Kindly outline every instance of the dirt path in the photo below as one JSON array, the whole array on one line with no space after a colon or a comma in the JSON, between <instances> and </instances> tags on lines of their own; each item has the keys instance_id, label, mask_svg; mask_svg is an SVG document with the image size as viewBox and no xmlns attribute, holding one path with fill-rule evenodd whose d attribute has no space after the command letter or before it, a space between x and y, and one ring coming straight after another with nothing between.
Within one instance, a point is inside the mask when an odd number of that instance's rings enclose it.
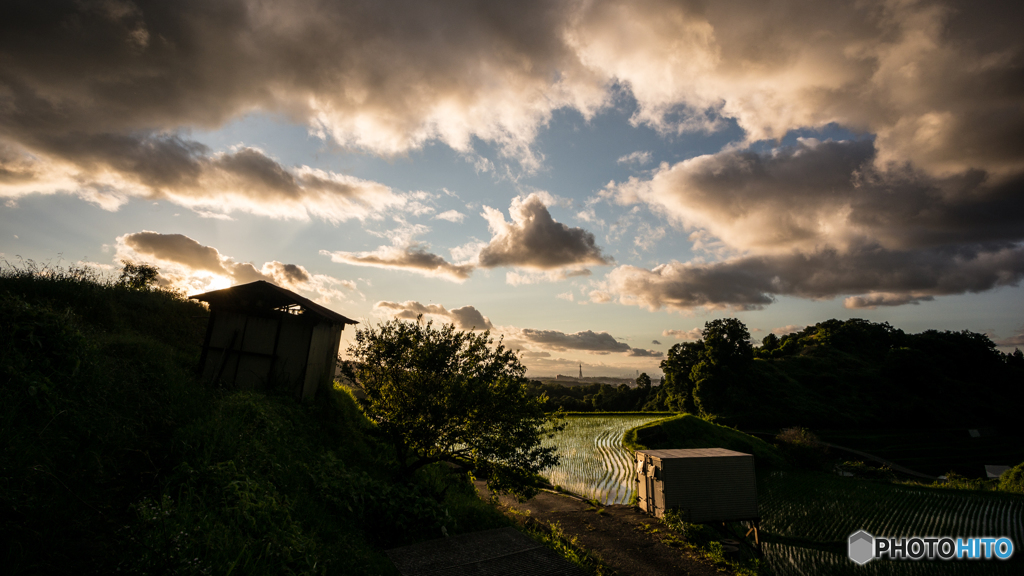
<instances>
[{"instance_id":1,"label":"dirt path","mask_svg":"<svg viewBox=\"0 0 1024 576\"><path fill-rule=\"evenodd\" d=\"M521 511L528 511L531 517L546 523L558 523L566 535L576 537L581 545L596 555L621 576L639 576L718 575L723 574L719 569L679 548L666 545L662 540L668 536L660 522L630 506L614 505L604 507L600 513L586 502L565 495L543 492L522 504L507 496L498 499L502 505ZM490 494L483 481L475 481L477 489L483 498L488 498Z\"/></svg>"}]
</instances>

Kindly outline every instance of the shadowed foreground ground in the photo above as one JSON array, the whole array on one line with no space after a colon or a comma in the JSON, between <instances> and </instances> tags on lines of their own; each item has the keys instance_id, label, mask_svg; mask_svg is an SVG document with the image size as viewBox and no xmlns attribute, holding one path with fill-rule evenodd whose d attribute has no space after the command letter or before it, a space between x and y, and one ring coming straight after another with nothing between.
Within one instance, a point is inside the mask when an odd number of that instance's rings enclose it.
<instances>
[{"instance_id":1,"label":"shadowed foreground ground","mask_svg":"<svg viewBox=\"0 0 1024 576\"><path fill-rule=\"evenodd\" d=\"M542 522L559 524L567 536L575 537L581 545L599 557L618 574L624 576L716 575L723 574L717 567L690 555L687 551L663 543L666 527L660 522L630 506L612 505L596 509L586 502L572 497L548 492L542 492L527 502L518 502L512 497L504 496L499 499L500 505L522 512L528 512L531 517ZM483 480L474 482L482 498L491 497Z\"/></svg>"}]
</instances>

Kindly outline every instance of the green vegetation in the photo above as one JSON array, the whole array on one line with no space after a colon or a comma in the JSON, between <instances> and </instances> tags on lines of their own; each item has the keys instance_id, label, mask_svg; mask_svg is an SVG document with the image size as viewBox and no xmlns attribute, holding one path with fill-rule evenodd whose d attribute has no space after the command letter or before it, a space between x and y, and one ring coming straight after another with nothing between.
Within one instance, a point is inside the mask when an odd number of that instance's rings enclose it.
<instances>
[{"instance_id":1,"label":"green vegetation","mask_svg":"<svg viewBox=\"0 0 1024 576\"><path fill-rule=\"evenodd\" d=\"M1003 473L999 478L998 489L1001 491L1024 494L1024 463L1021 463Z\"/></svg>"},{"instance_id":2,"label":"green vegetation","mask_svg":"<svg viewBox=\"0 0 1024 576\"><path fill-rule=\"evenodd\" d=\"M570 413L623 413L641 411L656 411L660 409L649 403L654 396L651 380L646 373L641 373L637 379L635 388L623 383L616 386L605 383L598 383L571 385L564 385L555 381L530 381L527 388L530 395L541 399L544 410L548 412L560 411Z\"/></svg>"},{"instance_id":3,"label":"green vegetation","mask_svg":"<svg viewBox=\"0 0 1024 576\"><path fill-rule=\"evenodd\" d=\"M668 510L664 515L661 520L664 525L674 532L679 535L678 546L693 551L720 568L726 569L740 576L755 576L765 572L762 559L756 557L752 550L745 547L737 550L735 554L726 554L721 541L723 539L721 533L707 525L689 523L682 519L682 515L676 510Z\"/></svg>"},{"instance_id":4,"label":"green vegetation","mask_svg":"<svg viewBox=\"0 0 1024 576\"><path fill-rule=\"evenodd\" d=\"M647 423L662 417L640 413L622 415L582 415L565 417L565 428L544 441L544 445L556 448L560 460L558 464L544 469L541 473L549 482L577 495L594 499L601 504L627 504L636 489L632 452L623 446L623 434L630 429Z\"/></svg>"},{"instance_id":5,"label":"green vegetation","mask_svg":"<svg viewBox=\"0 0 1024 576\"><path fill-rule=\"evenodd\" d=\"M624 437L624 445L631 450L660 449L724 448L754 455L757 471L771 469L787 469L789 465L777 448L762 440L728 427L712 423L690 414L682 414L628 430Z\"/></svg>"},{"instance_id":6,"label":"green vegetation","mask_svg":"<svg viewBox=\"0 0 1024 576\"><path fill-rule=\"evenodd\" d=\"M1019 543L1024 537L1024 497L1004 493L953 490L915 485L904 485L804 471L776 471L759 475L758 489L768 569L775 574L837 573L843 574L1015 574L1021 571L1020 559L1007 562L872 562L863 567L852 565L846 556L846 538L861 528L877 536L947 535L956 536L1005 535Z\"/></svg>"},{"instance_id":7,"label":"green vegetation","mask_svg":"<svg viewBox=\"0 0 1024 576\"><path fill-rule=\"evenodd\" d=\"M543 399L530 396L526 389L525 367L520 363L517 353L495 344L487 332L480 334L456 330L451 323L435 330L431 322L408 323L396 319L378 326L359 330L349 352L355 360L347 367L366 392L365 412L394 448L399 467L397 479L404 481L410 473L425 465L444 460L458 459L468 463L486 478L490 491L512 493L524 499L534 495L537 472L558 462L554 446L541 446L542 438L559 430L562 426L544 414Z\"/></svg>"},{"instance_id":8,"label":"green vegetation","mask_svg":"<svg viewBox=\"0 0 1024 576\"><path fill-rule=\"evenodd\" d=\"M720 421L746 428L804 426L852 429L897 425L904 428L960 426L966 428L1015 424L1018 407L1024 399L1024 353L1002 354L985 334L929 330L919 334L907 334L885 323L879 324L858 319L825 321L780 338L766 337L760 348L751 348L746 327L736 318L708 321L701 340L674 345L661 364L666 376L651 406L717 416Z\"/></svg>"},{"instance_id":9,"label":"green vegetation","mask_svg":"<svg viewBox=\"0 0 1024 576\"><path fill-rule=\"evenodd\" d=\"M453 474L442 464L425 465L401 482L394 481L399 466L392 449L346 391L337 389L320 403L302 405L290 396L214 389L202 385L193 377L208 316L204 307L175 293L151 289L151 283L111 280L84 269L39 268L30 266L0 269L0 541L4 541L4 573L353 574L395 573L382 549L443 535L507 525L510 521L478 497L466 474Z\"/></svg>"}]
</instances>

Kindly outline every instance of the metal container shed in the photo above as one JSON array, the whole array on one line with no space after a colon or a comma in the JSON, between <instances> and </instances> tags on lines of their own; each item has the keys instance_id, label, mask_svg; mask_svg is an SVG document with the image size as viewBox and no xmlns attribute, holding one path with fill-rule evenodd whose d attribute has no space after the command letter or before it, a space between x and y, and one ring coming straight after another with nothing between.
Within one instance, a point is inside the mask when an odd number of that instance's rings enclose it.
<instances>
[{"instance_id":1,"label":"metal container shed","mask_svg":"<svg viewBox=\"0 0 1024 576\"><path fill-rule=\"evenodd\" d=\"M191 296L191 298L209 303L210 315L199 368L202 379L229 387L255 389L284 386L301 399L312 399L321 390L329 390L333 380L341 335L345 325L358 323L311 301L295 293L265 281L251 283Z\"/></svg>"},{"instance_id":2,"label":"metal container shed","mask_svg":"<svg viewBox=\"0 0 1024 576\"><path fill-rule=\"evenodd\" d=\"M753 455L720 448L699 449L640 450L636 452L637 489L640 509L661 518L668 509L679 509L687 522L698 523L734 521L759 521L754 463Z\"/></svg>"}]
</instances>

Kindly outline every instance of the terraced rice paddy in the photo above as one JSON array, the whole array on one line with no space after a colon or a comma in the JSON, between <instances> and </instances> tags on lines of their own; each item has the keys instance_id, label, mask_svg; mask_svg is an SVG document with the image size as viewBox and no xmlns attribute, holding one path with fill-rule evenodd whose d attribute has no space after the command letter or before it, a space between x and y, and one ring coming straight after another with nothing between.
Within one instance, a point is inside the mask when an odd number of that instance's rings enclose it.
<instances>
[{"instance_id":1,"label":"terraced rice paddy","mask_svg":"<svg viewBox=\"0 0 1024 576\"><path fill-rule=\"evenodd\" d=\"M765 543L766 560L772 573L781 576L812 574L928 575L933 574L1024 574L1021 558L1015 553L1011 561L873 561L862 567L852 564L845 555L846 538L861 528L876 536L910 537L915 536L1009 536L1018 546L1024 543L1024 497L1003 494L894 485L818 474L773 472L759 481L759 498L763 529L770 534L834 544L842 552L832 552L774 543Z\"/></svg>"},{"instance_id":2,"label":"terraced rice paddy","mask_svg":"<svg viewBox=\"0 0 1024 576\"><path fill-rule=\"evenodd\" d=\"M666 417L662 415L628 415L624 416L567 416L567 425L564 431L552 439L546 440L544 444L557 446L561 461L559 465L541 472L550 482L576 494L597 500L605 504L627 504L634 490L634 475L632 467L632 453L621 445L623 434L629 429Z\"/></svg>"}]
</instances>

